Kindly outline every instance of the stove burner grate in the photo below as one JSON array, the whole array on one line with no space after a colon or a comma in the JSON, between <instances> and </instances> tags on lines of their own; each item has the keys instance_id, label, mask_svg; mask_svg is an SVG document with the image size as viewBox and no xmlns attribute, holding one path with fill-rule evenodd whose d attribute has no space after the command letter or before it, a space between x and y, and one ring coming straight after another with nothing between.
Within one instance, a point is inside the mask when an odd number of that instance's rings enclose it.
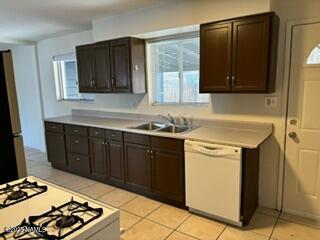
<instances>
[{"instance_id":1,"label":"stove burner grate","mask_svg":"<svg viewBox=\"0 0 320 240\"><path fill-rule=\"evenodd\" d=\"M29 219L30 225L37 228L47 228L46 236L50 239L54 240L63 239L67 236L75 232L99 217L103 214L103 208L93 208L89 206L87 202L82 203L74 201L72 197L70 201L58 207L54 207L49 211L41 215L37 216L30 216ZM49 231L50 226L54 226L55 229L57 229L57 233L55 234ZM88 214L87 219L80 217L81 214Z\"/></svg>"},{"instance_id":2,"label":"stove burner grate","mask_svg":"<svg viewBox=\"0 0 320 240\"><path fill-rule=\"evenodd\" d=\"M47 186L39 186L37 182L30 182L27 178L22 181L13 185L7 184L6 187L0 189L0 209L5 208L9 206L20 202L28 199L35 196L47 191Z\"/></svg>"}]
</instances>

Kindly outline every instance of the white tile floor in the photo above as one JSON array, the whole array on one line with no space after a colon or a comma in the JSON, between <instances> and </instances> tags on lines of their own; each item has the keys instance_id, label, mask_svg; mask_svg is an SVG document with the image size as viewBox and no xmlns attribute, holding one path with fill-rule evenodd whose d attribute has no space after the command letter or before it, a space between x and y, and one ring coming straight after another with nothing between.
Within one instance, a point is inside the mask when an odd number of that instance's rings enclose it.
<instances>
[{"instance_id":1,"label":"white tile floor","mask_svg":"<svg viewBox=\"0 0 320 240\"><path fill-rule=\"evenodd\" d=\"M46 154L33 149L26 148L26 154L28 174L38 177L91 197L120 209L120 224L125 230L121 237L125 240L208 240L267 240L271 239L282 240L320 240L320 224L314 222L309 220L285 214L281 214L277 211L260 207L258 208L249 225L242 229L236 228L229 225L197 216L188 212L144 197L139 195L69 173L52 168L50 164L47 160Z\"/></svg>"}]
</instances>

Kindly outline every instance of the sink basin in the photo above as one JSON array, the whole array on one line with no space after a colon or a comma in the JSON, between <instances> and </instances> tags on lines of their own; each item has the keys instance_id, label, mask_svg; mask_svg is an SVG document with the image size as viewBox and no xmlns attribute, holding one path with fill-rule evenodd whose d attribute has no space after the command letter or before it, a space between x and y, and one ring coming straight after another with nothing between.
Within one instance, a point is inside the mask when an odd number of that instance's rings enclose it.
<instances>
[{"instance_id":1,"label":"sink basin","mask_svg":"<svg viewBox=\"0 0 320 240\"><path fill-rule=\"evenodd\" d=\"M158 132L162 132L175 133L183 133L191 130L194 128L191 126L184 126L172 125L170 126L169 126L159 129Z\"/></svg>"},{"instance_id":2,"label":"sink basin","mask_svg":"<svg viewBox=\"0 0 320 240\"><path fill-rule=\"evenodd\" d=\"M162 123L158 123L150 122L148 123L146 123L135 127L131 127L134 129L143 130L151 131L166 127L167 125Z\"/></svg>"},{"instance_id":3,"label":"sink basin","mask_svg":"<svg viewBox=\"0 0 320 240\"><path fill-rule=\"evenodd\" d=\"M180 134L185 133L194 129L195 128L197 127L193 126L177 125L175 125L163 123L152 122L148 122L137 126L135 127L129 127L132 129L148 131L157 132L163 132L169 133Z\"/></svg>"}]
</instances>

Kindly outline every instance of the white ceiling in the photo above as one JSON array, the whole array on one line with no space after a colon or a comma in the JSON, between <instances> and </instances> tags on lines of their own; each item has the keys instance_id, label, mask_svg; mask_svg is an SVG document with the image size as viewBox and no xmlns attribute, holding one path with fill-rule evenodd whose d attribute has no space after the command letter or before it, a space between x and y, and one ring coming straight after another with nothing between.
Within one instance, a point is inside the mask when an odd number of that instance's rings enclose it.
<instances>
[{"instance_id":1,"label":"white ceiling","mask_svg":"<svg viewBox=\"0 0 320 240\"><path fill-rule=\"evenodd\" d=\"M77 32L91 28L91 20L98 18L116 15L125 12L158 4L162 4L171 0L0 0L0 43L17 43L27 41L37 41L45 38L57 36L73 32Z\"/></svg>"}]
</instances>

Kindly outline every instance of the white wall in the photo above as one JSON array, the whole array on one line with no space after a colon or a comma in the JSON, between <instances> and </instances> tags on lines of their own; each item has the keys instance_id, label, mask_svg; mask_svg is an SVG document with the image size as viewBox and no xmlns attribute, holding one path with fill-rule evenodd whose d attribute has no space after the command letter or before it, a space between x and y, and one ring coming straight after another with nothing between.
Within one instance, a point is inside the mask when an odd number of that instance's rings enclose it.
<instances>
[{"instance_id":1,"label":"white wall","mask_svg":"<svg viewBox=\"0 0 320 240\"><path fill-rule=\"evenodd\" d=\"M75 45L86 43L94 39L94 41L144 33L181 26L192 25L215 20L269 11L269 0L258 1L254 0L225 0L209 1L205 0L197 1L183 0L185 1L174 1L169 5L165 5L155 8L144 9L121 15L93 21L92 35L89 31L57 38L45 40L38 43L41 82L43 94L43 100L45 117L69 114L72 108L93 109L109 111L115 111L139 113L184 115L188 117L242 120L248 120L273 123L275 127L275 133L264 145L261 151L260 174L260 205L276 208L277 198L279 147L278 141L280 133L278 130L281 100L279 97L279 106L275 109L265 109L264 104L264 95L258 94L247 95L227 94L215 94L211 95L209 106L149 106L148 95L112 94L97 94L95 103L71 102L57 102L55 95L55 90L52 66L52 56L74 51ZM279 95L278 86L275 95ZM281 86L281 81L277 84Z\"/></svg>"},{"instance_id":2,"label":"white wall","mask_svg":"<svg viewBox=\"0 0 320 240\"><path fill-rule=\"evenodd\" d=\"M45 143L43 121L39 83L37 62L35 46L16 46L12 47L14 70L17 93L21 123L24 145L30 147L45 151Z\"/></svg>"}]
</instances>

